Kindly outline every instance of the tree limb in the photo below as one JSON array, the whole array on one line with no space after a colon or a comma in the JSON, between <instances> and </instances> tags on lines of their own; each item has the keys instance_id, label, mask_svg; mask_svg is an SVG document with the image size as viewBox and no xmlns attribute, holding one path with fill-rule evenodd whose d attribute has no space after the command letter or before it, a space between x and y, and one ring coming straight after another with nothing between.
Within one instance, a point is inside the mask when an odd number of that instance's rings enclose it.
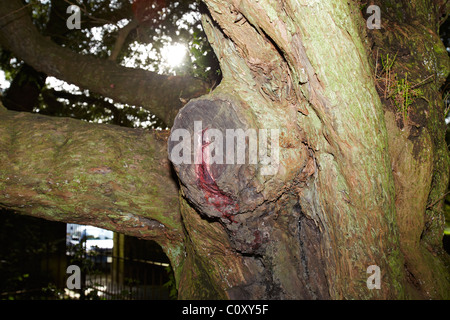
<instances>
[{"instance_id":1,"label":"tree limb","mask_svg":"<svg viewBox=\"0 0 450 320\"><path fill-rule=\"evenodd\" d=\"M150 111L163 121L170 127L178 111L183 106L179 98L190 99L205 93L207 89L203 81L189 77L173 76L162 75L140 69L127 68L110 61L76 53L57 45L40 34L33 24L27 10L21 10L20 0L2 1L0 8L0 44L11 51L38 71L76 85L84 89L88 89L116 101L142 107Z\"/></svg>"},{"instance_id":2,"label":"tree limb","mask_svg":"<svg viewBox=\"0 0 450 320\"><path fill-rule=\"evenodd\" d=\"M25 214L50 220L93 225L158 242L167 251L182 244L182 231L178 200L178 186L172 178L171 168L167 159L166 143L167 133L162 132L123 128L117 126L93 124L67 118L53 118L35 114L7 111L2 107L0 111L0 199L0 207L10 209ZM168 254L170 259L177 259Z\"/></svg>"},{"instance_id":3,"label":"tree limb","mask_svg":"<svg viewBox=\"0 0 450 320\"><path fill-rule=\"evenodd\" d=\"M120 53L127 38L131 31L137 28L139 24L137 20L131 20L129 23L119 30L113 49L109 58L109 60L114 61L116 61Z\"/></svg>"}]
</instances>

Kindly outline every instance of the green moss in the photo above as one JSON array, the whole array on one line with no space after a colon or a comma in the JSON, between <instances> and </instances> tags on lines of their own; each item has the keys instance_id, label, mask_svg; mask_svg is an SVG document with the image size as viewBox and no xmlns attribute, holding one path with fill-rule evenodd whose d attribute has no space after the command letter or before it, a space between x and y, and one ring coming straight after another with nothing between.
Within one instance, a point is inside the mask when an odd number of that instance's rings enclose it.
<instances>
[{"instance_id":1,"label":"green moss","mask_svg":"<svg viewBox=\"0 0 450 320\"><path fill-rule=\"evenodd\" d=\"M67 181L66 186L68 191L75 194L84 193L88 191L89 187L87 175L83 174L75 174L71 180Z\"/></svg>"},{"instance_id":2,"label":"green moss","mask_svg":"<svg viewBox=\"0 0 450 320\"><path fill-rule=\"evenodd\" d=\"M166 242L164 243L159 243L161 246L164 252L170 260L170 264L175 278L175 284L177 291L179 287L185 259L186 255L186 251L184 246L184 242Z\"/></svg>"}]
</instances>

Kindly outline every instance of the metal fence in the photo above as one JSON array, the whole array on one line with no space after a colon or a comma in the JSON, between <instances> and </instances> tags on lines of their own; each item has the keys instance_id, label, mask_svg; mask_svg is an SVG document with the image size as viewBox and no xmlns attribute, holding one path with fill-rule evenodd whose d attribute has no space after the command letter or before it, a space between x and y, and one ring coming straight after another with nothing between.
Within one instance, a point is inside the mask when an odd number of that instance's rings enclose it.
<instances>
[{"instance_id":1,"label":"metal fence","mask_svg":"<svg viewBox=\"0 0 450 320\"><path fill-rule=\"evenodd\" d=\"M0 300L40 300L73 299L137 300L144 299L154 300L176 298L173 278L168 259L161 247L154 242L130 237L102 229L98 230L90 226L70 225L35 219L31 221L18 220L17 215L8 216L3 213L0 217L1 226L0 249ZM71 276L68 266L76 265L79 272L78 278L82 289L73 289L69 284ZM17 232L15 225L27 226L27 232Z\"/></svg>"},{"instance_id":2,"label":"metal fence","mask_svg":"<svg viewBox=\"0 0 450 320\"><path fill-rule=\"evenodd\" d=\"M113 234L109 231L88 226L68 225L68 229L66 245L68 258L68 265L77 265L81 271L81 290L72 290L65 289L65 294L71 298L88 299L130 299L134 300L143 299L169 299L170 288L166 283L170 280L168 259L164 261L164 257L158 254L158 248L148 242L130 238L120 234Z\"/></svg>"},{"instance_id":3,"label":"metal fence","mask_svg":"<svg viewBox=\"0 0 450 320\"><path fill-rule=\"evenodd\" d=\"M118 257L108 254L108 252L95 252L93 253L87 253L81 260L79 257L75 259L82 271L81 290L65 290L66 295L71 298L84 299L129 300L150 300L169 299L169 288L166 284L169 280L167 268L169 264L144 260Z\"/></svg>"}]
</instances>

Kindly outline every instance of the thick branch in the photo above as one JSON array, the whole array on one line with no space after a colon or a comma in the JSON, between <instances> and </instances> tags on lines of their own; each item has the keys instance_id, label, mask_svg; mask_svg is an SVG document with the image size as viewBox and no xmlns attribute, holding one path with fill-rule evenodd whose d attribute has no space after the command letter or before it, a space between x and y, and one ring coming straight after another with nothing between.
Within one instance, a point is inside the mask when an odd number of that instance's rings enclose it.
<instances>
[{"instance_id":1,"label":"thick branch","mask_svg":"<svg viewBox=\"0 0 450 320\"><path fill-rule=\"evenodd\" d=\"M41 35L32 23L26 8L21 10L20 0L3 1L0 6L0 44L15 53L19 58L24 60L35 69L55 77L110 98L116 101L144 107L150 111L170 126L175 116L182 105L180 98L189 99L200 95L206 92L205 84L201 81L190 77L166 76L143 70L122 67L111 61L81 55L59 46Z\"/></svg>"},{"instance_id":2,"label":"thick branch","mask_svg":"<svg viewBox=\"0 0 450 320\"><path fill-rule=\"evenodd\" d=\"M128 24L121 29L119 30L118 35L111 54L109 58L109 60L114 61L116 61L122 49L125 42L131 31L137 28L139 24L137 20L131 20Z\"/></svg>"},{"instance_id":3,"label":"thick branch","mask_svg":"<svg viewBox=\"0 0 450 320\"><path fill-rule=\"evenodd\" d=\"M67 118L52 118L34 114L13 112L0 109L0 206L26 214L51 220L95 225L131 235L157 241L167 252L182 244L182 235L178 201L178 188L172 177L166 151L166 133L123 128L109 125L98 125ZM173 262L176 258L169 255Z\"/></svg>"}]
</instances>

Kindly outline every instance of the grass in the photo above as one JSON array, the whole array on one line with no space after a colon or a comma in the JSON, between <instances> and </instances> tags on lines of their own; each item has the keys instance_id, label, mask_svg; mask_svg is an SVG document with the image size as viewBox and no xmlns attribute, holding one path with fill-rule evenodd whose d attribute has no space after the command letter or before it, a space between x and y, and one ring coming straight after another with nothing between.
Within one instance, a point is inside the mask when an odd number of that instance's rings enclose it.
<instances>
[{"instance_id":1,"label":"grass","mask_svg":"<svg viewBox=\"0 0 450 320\"><path fill-rule=\"evenodd\" d=\"M397 73L394 73L394 68L397 58L397 53L393 56L388 53L385 55L381 54L381 66L378 65L378 52L377 55L377 63L375 71L375 78L377 86L383 94L386 100L391 100L395 106L398 113L403 119L404 126L409 123L409 115L411 110L411 106L415 103L417 99L425 99L423 91L420 87L434 76L430 76L416 84L414 84L408 80L408 75L407 71L401 78Z\"/></svg>"}]
</instances>

